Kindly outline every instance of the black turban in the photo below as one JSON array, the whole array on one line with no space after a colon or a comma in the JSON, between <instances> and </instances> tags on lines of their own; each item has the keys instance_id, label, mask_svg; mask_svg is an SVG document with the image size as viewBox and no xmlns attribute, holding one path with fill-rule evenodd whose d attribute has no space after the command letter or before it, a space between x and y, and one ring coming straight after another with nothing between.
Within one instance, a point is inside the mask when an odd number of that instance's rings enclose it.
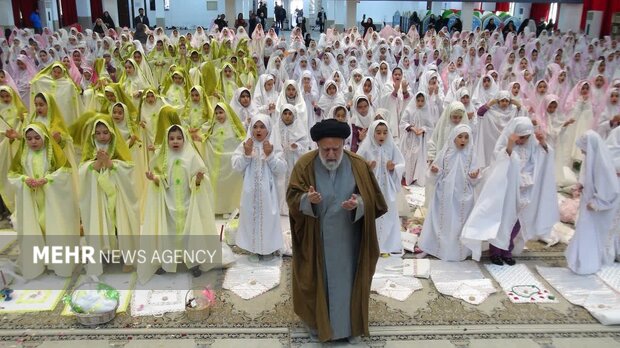
<instances>
[{"instance_id":1,"label":"black turban","mask_svg":"<svg viewBox=\"0 0 620 348\"><path fill-rule=\"evenodd\" d=\"M326 137L347 139L350 136L351 132L350 126L346 123L341 122L335 119L327 119L322 121L315 124L310 130L310 134L313 141L317 142L322 139Z\"/></svg>"}]
</instances>

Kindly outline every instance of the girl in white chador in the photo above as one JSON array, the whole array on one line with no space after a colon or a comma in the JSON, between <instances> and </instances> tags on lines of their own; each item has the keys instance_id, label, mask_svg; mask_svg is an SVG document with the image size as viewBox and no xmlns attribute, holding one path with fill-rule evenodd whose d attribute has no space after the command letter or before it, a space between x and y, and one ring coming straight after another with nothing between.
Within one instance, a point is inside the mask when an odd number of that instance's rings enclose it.
<instances>
[{"instance_id":1,"label":"girl in white chador","mask_svg":"<svg viewBox=\"0 0 620 348\"><path fill-rule=\"evenodd\" d=\"M207 174L207 170L187 131L180 126L175 124L165 129L159 129L158 133L165 131L163 143L151 162L151 170L145 174L151 182L148 186L143 231L140 241L140 248L146 251L147 259L153 262L139 263L137 272L139 280L144 283L150 279L154 273L177 272L177 263L163 258L153 260L156 251L160 256L166 250L183 250L197 255L196 251L213 249L214 245L208 245L208 236L217 236L210 192L211 187ZM199 264L188 258L185 263L195 277L214 266L209 264Z\"/></svg>"},{"instance_id":2,"label":"girl in white chador","mask_svg":"<svg viewBox=\"0 0 620 348\"><path fill-rule=\"evenodd\" d=\"M609 150L611 157L613 161L617 176L618 183L620 187L620 127L616 126L610 133L610 134L606 140L605 143ZM614 235L615 242L614 243L615 247L616 261L620 261L620 208L618 208L614 219L611 226L613 227L612 231L612 235Z\"/></svg>"},{"instance_id":3,"label":"girl in white chador","mask_svg":"<svg viewBox=\"0 0 620 348\"><path fill-rule=\"evenodd\" d=\"M435 185L434 195L430 203L429 213L425 220L418 245L423 251L445 261L461 261L467 258L471 253L460 240L463 226L474 206L474 187L479 181L480 170L477 164L473 143L472 129L466 124L459 124L454 127L447 138L445 144L437 155L430 169L430 179L427 185Z\"/></svg>"},{"instance_id":4,"label":"girl in white chador","mask_svg":"<svg viewBox=\"0 0 620 348\"><path fill-rule=\"evenodd\" d=\"M612 231L612 222L620 203L620 190L613 159L603 141L595 131L589 130L577 140L577 146L584 154L585 158L581 168L579 182L582 188L578 216L575 228L575 233L568 246L565 253L568 266L573 272L580 274L590 274L598 272L602 266L614 262L614 243Z\"/></svg>"},{"instance_id":5,"label":"girl in white chador","mask_svg":"<svg viewBox=\"0 0 620 348\"><path fill-rule=\"evenodd\" d=\"M82 154L82 163L79 168L80 186L80 201L81 217L87 244L95 249L97 254L101 251L121 250L124 255L137 249L140 226L139 202L133 179L134 164L131 159L130 151L120 133L109 116L99 114L94 116L88 127L89 138L85 139ZM103 264L96 262L86 265L87 274L99 275L103 274ZM132 262L124 260L125 265L124 270L129 272Z\"/></svg>"},{"instance_id":6,"label":"girl in white chador","mask_svg":"<svg viewBox=\"0 0 620 348\"><path fill-rule=\"evenodd\" d=\"M37 122L25 127L19 149L13 160L9 174L9 181L16 191L15 224L21 252L17 262L25 279L33 279L44 273L46 266L61 277L69 277L73 274L74 263L53 264L33 263L33 250L36 245L42 250L45 246L54 246L73 247L79 245L79 217L76 192L72 183L72 173L71 166L60 147L50 135L45 125Z\"/></svg>"},{"instance_id":7,"label":"girl in white chador","mask_svg":"<svg viewBox=\"0 0 620 348\"><path fill-rule=\"evenodd\" d=\"M546 144L543 132L537 132L534 139L534 126L528 117L516 117L507 124L495 146L495 161L493 166L489 169L490 173L471 213L463 229L462 241L472 252L472 259L479 261L482 250L482 242L487 240L490 244L491 262L498 265L514 265L515 261L512 257L512 251L516 248L517 252L521 251L525 241L544 238L548 236L554 224L559 221L559 212L553 166L553 150ZM516 238L520 233L520 239Z\"/></svg>"},{"instance_id":8,"label":"girl in white chador","mask_svg":"<svg viewBox=\"0 0 620 348\"><path fill-rule=\"evenodd\" d=\"M404 155L406 164L405 173L405 183L408 185L414 183L418 186L424 187L427 167L427 138L432 131L434 124L427 105L427 95L423 92L418 92L415 97L414 101L410 103L404 112L400 122L401 134L401 150Z\"/></svg>"},{"instance_id":9,"label":"girl in white chador","mask_svg":"<svg viewBox=\"0 0 620 348\"><path fill-rule=\"evenodd\" d=\"M288 215L288 206L285 199L286 188L288 187L288 182L294 166L297 160L306 152L309 145L308 134L305 128L306 124L305 120L299 119L297 115L297 108L291 104L283 104L281 107L280 117L276 125L276 133L280 140L283 158L286 162L287 168L286 175L278 176L278 190L280 202L280 211L281 215Z\"/></svg>"},{"instance_id":10,"label":"girl in white chador","mask_svg":"<svg viewBox=\"0 0 620 348\"><path fill-rule=\"evenodd\" d=\"M401 180L405 167L405 161L403 156L395 143L385 120L376 120L369 126L368 136L362 143L358 150L357 154L365 158L372 169L388 206L388 212L376 220L376 228L380 252L383 257L388 257L390 253L401 253L402 247L400 233L400 220L398 214L397 201L397 197L401 187Z\"/></svg>"},{"instance_id":11,"label":"girl in white chador","mask_svg":"<svg viewBox=\"0 0 620 348\"><path fill-rule=\"evenodd\" d=\"M277 140L277 133L273 131L270 116L259 114L252 117L245 142L238 146L232 158L233 169L243 174L243 187L240 210L240 220L236 240L238 246L252 253L249 261L258 262L261 257L265 260L273 259L273 253L282 247L283 241L280 220L280 213L277 186L277 177L284 174L286 170L286 163L282 156L282 152Z\"/></svg>"}]
</instances>

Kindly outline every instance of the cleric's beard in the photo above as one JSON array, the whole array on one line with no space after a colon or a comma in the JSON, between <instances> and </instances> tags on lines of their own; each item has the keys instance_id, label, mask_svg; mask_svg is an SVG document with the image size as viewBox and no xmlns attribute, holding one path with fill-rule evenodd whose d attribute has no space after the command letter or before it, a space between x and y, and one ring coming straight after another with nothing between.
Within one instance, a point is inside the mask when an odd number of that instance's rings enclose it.
<instances>
[{"instance_id":1,"label":"cleric's beard","mask_svg":"<svg viewBox=\"0 0 620 348\"><path fill-rule=\"evenodd\" d=\"M342 161L343 155L343 153L341 153L337 160L329 160L329 161L323 157L323 156L319 151L319 157L322 164L328 171L334 171L338 168Z\"/></svg>"}]
</instances>

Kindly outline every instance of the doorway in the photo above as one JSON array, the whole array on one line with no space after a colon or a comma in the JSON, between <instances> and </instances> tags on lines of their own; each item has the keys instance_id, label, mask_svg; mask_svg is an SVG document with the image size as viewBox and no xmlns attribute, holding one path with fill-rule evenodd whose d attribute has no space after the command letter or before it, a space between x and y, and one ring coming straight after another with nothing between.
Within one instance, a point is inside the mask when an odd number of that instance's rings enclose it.
<instances>
[{"instance_id":1,"label":"doorway","mask_svg":"<svg viewBox=\"0 0 620 348\"><path fill-rule=\"evenodd\" d=\"M131 23L129 13L129 8L128 1L126 0L117 0L118 15L119 21L119 27L131 27Z\"/></svg>"}]
</instances>

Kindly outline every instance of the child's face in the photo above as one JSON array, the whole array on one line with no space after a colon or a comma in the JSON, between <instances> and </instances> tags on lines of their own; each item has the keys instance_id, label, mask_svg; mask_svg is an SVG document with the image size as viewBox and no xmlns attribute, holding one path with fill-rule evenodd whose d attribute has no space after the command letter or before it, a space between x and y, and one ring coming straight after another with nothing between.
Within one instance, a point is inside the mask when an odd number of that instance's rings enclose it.
<instances>
[{"instance_id":1,"label":"child's face","mask_svg":"<svg viewBox=\"0 0 620 348\"><path fill-rule=\"evenodd\" d=\"M484 77L483 80L483 88L485 89L489 89L491 85L491 82L489 77Z\"/></svg>"},{"instance_id":2,"label":"child's face","mask_svg":"<svg viewBox=\"0 0 620 348\"><path fill-rule=\"evenodd\" d=\"M139 64L141 63L142 59L142 55L140 53L136 52L137 53L134 53L133 57L136 63Z\"/></svg>"},{"instance_id":3,"label":"child's face","mask_svg":"<svg viewBox=\"0 0 620 348\"><path fill-rule=\"evenodd\" d=\"M250 105L250 101L251 102L249 93L247 91L243 91L245 92L242 92L239 98L239 100L240 104L244 107L248 107Z\"/></svg>"},{"instance_id":4,"label":"child's face","mask_svg":"<svg viewBox=\"0 0 620 348\"><path fill-rule=\"evenodd\" d=\"M458 112L455 112L450 115L450 119L453 125L461 124L460 123L463 117L463 113L460 111L456 111Z\"/></svg>"},{"instance_id":5,"label":"child's face","mask_svg":"<svg viewBox=\"0 0 620 348\"><path fill-rule=\"evenodd\" d=\"M605 82L603 77L601 76L597 76L595 80L595 84L596 88L602 88L604 86L604 82Z\"/></svg>"},{"instance_id":6,"label":"child's face","mask_svg":"<svg viewBox=\"0 0 620 348\"><path fill-rule=\"evenodd\" d=\"M225 77L229 79L232 78L232 70L231 68L227 66L224 70L224 73Z\"/></svg>"},{"instance_id":7,"label":"child's face","mask_svg":"<svg viewBox=\"0 0 620 348\"><path fill-rule=\"evenodd\" d=\"M425 104L425 97L422 95L418 95L416 98L416 107L419 108L423 108Z\"/></svg>"},{"instance_id":8,"label":"child's face","mask_svg":"<svg viewBox=\"0 0 620 348\"><path fill-rule=\"evenodd\" d=\"M617 104L620 97L619 93L617 92L612 92L610 96L610 103L613 104ZM3 93L7 93L6 92L2 92L0 94L1 97Z\"/></svg>"},{"instance_id":9,"label":"child's face","mask_svg":"<svg viewBox=\"0 0 620 348\"><path fill-rule=\"evenodd\" d=\"M62 69L59 67L54 67L52 70L52 78L54 79L58 79L62 77Z\"/></svg>"},{"instance_id":10,"label":"child's face","mask_svg":"<svg viewBox=\"0 0 620 348\"><path fill-rule=\"evenodd\" d=\"M590 90L589 84L583 84L583 86L581 88L581 95L584 96L588 95Z\"/></svg>"},{"instance_id":11,"label":"child's face","mask_svg":"<svg viewBox=\"0 0 620 348\"><path fill-rule=\"evenodd\" d=\"M537 90L538 94L545 94L547 91L548 86L547 85L545 82L542 82L537 85Z\"/></svg>"},{"instance_id":12,"label":"child's face","mask_svg":"<svg viewBox=\"0 0 620 348\"><path fill-rule=\"evenodd\" d=\"M10 104L12 100L12 97L10 93L4 90L0 92L0 100L5 104Z\"/></svg>"},{"instance_id":13,"label":"child's face","mask_svg":"<svg viewBox=\"0 0 620 348\"><path fill-rule=\"evenodd\" d=\"M191 92L191 98L192 102L197 103L201 102L200 101L200 96L199 92L195 89L192 89Z\"/></svg>"},{"instance_id":14,"label":"child's face","mask_svg":"<svg viewBox=\"0 0 620 348\"><path fill-rule=\"evenodd\" d=\"M393 71L392 77L394 82L399 83L401 81L402 77L402 71L399 69L397 69Z\"/></svg>"},{"instance_id":15,"label":"child's face","mask_svg":"<svg viewBox=\"0 0 620 348\"><path fill-rule=\"evenodd\" d=\"M214 114L215 112L215 117L216 121L222 124L226 121L226 114L224 110L220 107L218 105L215 109Z\"/></svg>"},{"instance_id":16,"label":"child's face","mask_svg":"<svg viewBox=\"0 0 620 348\"><path fill-rule=\"evenodd\" d=\"M42 149L44 145L44 141L42 136L35 131L31 129L26 132L26 139L27 145L31 151L38 151Z\"/></svg>"},{"instance_id":17,"label":"child's face","mask_svg":"<svg viewBox=\"0 0 620 348\"><path fill-rule=\"evenodd\" d=\"M35 109L38 116L47 116L48 110L48 105L46 101L42 98L40 97L36 97L35 100Z\"/></svg>"},{"instance_id":18,"label":"child's face","mask_svg":"<svg viewBox=\"0 0 620 348\"><path fill-rule=\"evenodd\" d=\"M532 73L527 70L526 70L524 74L524 78L527 82L531 82L533 78L533 77Z\"/></svg>"},{"instance_id":19,"label":"child's face","mask_svg":"<svg viewBox=\"0 0 620 348\"><path fill-rule=\"evenodd\" d=\"M464 149L467 145L469 141L469 135L467 132L463 132L463 133L458 134L454 141L455 144L457 149Z\"/></svg>"},{"instance_id":20,"label":"child's face","mask_svg":"<svg viewBox=\"0 0 620 348\"><path fill-rule=\"evenodd\" d=\"M368 114L369 106L367 101L366 100L362 100L357 103L357 110L362 116L366 116Z\"/></svg>"},{"instance_id":21,"label":"child's face","mask_svg":"<svg viewBox=\"0 0 620 348\"><path fill-rule=\"evenodd\" d=\"M267 129L265 125L262 121L258 121L253 125L252 130L252 135L255 140L259 142L262 142L267 137L268 133Z\"/></svg>"},{"instance_id":22,"label":"child's face","mask_svg":"<svg viewBox=\"0 0 620 348\"><path fill-rule=\"evenodd\" d=\"M380 145L384 144L386 140L388 135L388 131L387 126L383 124L379 124L375 129L374 136L375 141Z\"/></svg>"},{"instance_id":23,"label":"child's face","mask_svg":"<svg viewBox=\"0 0 620 348\"><path fill-rule=\"evenodd\" d=\"M290 84L286 87L286 96L289 98L295 98L297 95L297 91L294 85Z\"/></svg>"},{"instance_id":24,"label":"child's face","mask_svg":"<svg viewBox=\"0 0 620 348\"><path fill-rule=\"evenodd\" d=\"M436 87L438 82L437 83L437 79L435 76L433 77L429 80L429 87Z\"/></svg>"},{"instance_id":25,"label":"child's face","mask_svg":"<svg viewBox=\"0 0 620 348\"><path fill-rule=\"evenodd\" d=\"M512 84L514 85L512 86L511 91L513 95L514 96L518 95L518 94L520 90L520 85L518 83L514 83L516 84Z\"/></svg>"},{"instance_id":26,"label":"child's face","mask_svg":"<svg viewBox=\"0 0 620 348\"><path fill-rule=\"evenodd\" d=\"M558 77L558 81L561 83L563 83L566 79L567 76L565 72L562 72Z\"/></svg>"},{"instance_id":27,"label":"child's face","mask_svg":"<svg viewBox=\"0 0 620 348\"><path fill-rule=\"evenodd\" d=\"M281 118L284 124L288 126L289 125L293 123L294 119L293 113L289 110L287 109L282 112Z\"/></svg>"},{"instance_id":28,"label":"child's face","mask_svg":"<svg viewBox=\"0 0 620 348\"><path fill-rule=\"evenodd\" d=\"M519 136L519 137L515 142L515 144L520 146L525 145L525 144L528 140L530 137L530 135L525 135L523 136Z\"/></svg>"},{"instance_id":29,"label":"child's face","mask_svg":"<svg viewBox=\"0 0 620 348\"><path fill-rule=\"evenodd\" d=\"M526 69L527 67L527 61L525 59L521 59L519 64L519 68L522 70Z\"/></svg>"},{"instance_id":30,"label":"child's face","mask_svg":"<svg viewBox=\"0 0 620 348\"><path fill-rule=\"evenodd\" d=\"M114 93L109 91L105 91L105 96L108 101L113 102L117 102L116 97Z\"/></svg>"},{"instance_id":31,"label":"child's face","mask_svg":"<svg viewBox=\"0 0 620 348\"><path fill-rule=\"evenodd\" d=\"M555 113L556 110L558 105L557 102L553 101L547 107L547 112L551 114Z\"/></svg>"},{"instance_id":32,"label":"child's face","mask_svg":"<svg viewBox=\"0 0 620 348\"><path fill-rule=\"evenodd\" d=\"M125 63L125 69L128 75L132 76L133 75L135 70L134 69L133 64L129 63L131 62L126 62L128 63Z\"/></svg>"},{"instance_id":33,"label":"child's face","mask_svg":"<svg viewBox=\"0 0 620 348\"><path fill-rule=\"evenodd\" d=\"M180 152L183 148L184 143L184 139L183 135L181 131L177 129L174 129L169 132L168 137L168 144L171 150L176 152Z\"/></svg>"},{"instance_id":34,"label":"child's face","mask_svg":"<svg viewBox=\"0 0 620 348\"><path fill-rule=\"evenodd\" d=\"M370 80L366 80L364 83L363 88L364 93L367 94L371 92L372 88L372 82Z\"/></svg>"},{"instance_id":35,"label":"child's face","mask_svg":"<svg viewBox=\"0 0 620 348\"><path fill-rule=\"evenodd\" d=\"M333 77L333 79L336 83L340 83L341 77L340 79L340 75L339 73L335 73Z\"/></svg>"},{"instance_id":36,"label":"child's face","mask_svg":"<svg viewBox=\"0 0 620 348\"><path fill-rule=\"evenodd\" d=\"M380 71L381 75L387 75L388 68L386 64L381 64L380 67Z\"/></svg>"},{"instance_id":37,"label":"child's face","mask_svg":"<svg viewBox=\"0 0 620 348\"><path fill-rule=\"evenodd\" d=\"M95 131L95 137L96 141L102 144L108 144L111 140L111 133L107 126L106 125L102 123L98 123L96 126Z\"/></svg>"},{"instance_id":38,"label":"child's face","mask_svg":"<svg viewBox=\"0 0 620 348\"><path fill-rule=\"evenodd\" d=\"M468 106L470 102L470 97L469 95L466 95L462 96L460 100L461 100L462 103L466 106Z\"/></svg>"},{"instance_id":39,"label":"child's face","mask_svg":"<svg viewBox=\"0 0 620 348\"><path fill-rule=\"evenodd\" d=\"M183 78L182 76L178 74L174 74L173 76L173 80L176 85L182 85L183 83Z\"/></svg>"},{"instance_id":40,"label":"child's face","mask_svg":"<svg viewBox=\"0 0 620 348\"><path fill-rule=\"evenodd\" d=\"M264 85L266 91L268 92L272 90L274 85L274 83L273 79L271 79L267 81Z\"/></svg>"},{"instance_id":41,"label":"child's face","mask_svg":"<svg viewBox=\"0 0 620 348\"><path fill-rule=\"evenodd\" d=\"M146 99L147 103L152 105L153 104L156 102L156 98L153 92L148 92L146 96Z\"/></svg>"},{"instance_id":42,"label":"child's face","mask_svg":"<svg viewBox=\"0 0 620 348\"><path fill-rule=\"evenodd\" d=\"M118 123L123 121L124 119L124 108L119 105L113 107L112 116L113 120Z\"/></svg>"},{"instance_id":43,"label":"child's face","mask_svg":"<svg viewBox=\"0 0 620 348\"><path fill-rule=\"evenodd\" d=\"M499 107L502 109L504 109L508 107L510 103L510 100L506 99L502 99L498 101Z\"/></svg>"},{"instance_id":44,"label":"child's face","mask_svg":"<svg viewBox=\"0 0 620 348\"><path fill-rule=\"evenodd\" d=\"M334 118L340 122L346 123L347 122L346 117L346 110L342 108L339 108L335 113Z\"/></svg>"},{"instance_id":45,"label":"child's face","mask_svg":"<svg viewBox=\"0 0 620 348\"><path fill-rule=\"evenodd\" d=\"M334 96L336 93L337 89L335 85L331 84L330 84L327 89L327 94L330 96Z\"/></svg>"}]
</instances>

